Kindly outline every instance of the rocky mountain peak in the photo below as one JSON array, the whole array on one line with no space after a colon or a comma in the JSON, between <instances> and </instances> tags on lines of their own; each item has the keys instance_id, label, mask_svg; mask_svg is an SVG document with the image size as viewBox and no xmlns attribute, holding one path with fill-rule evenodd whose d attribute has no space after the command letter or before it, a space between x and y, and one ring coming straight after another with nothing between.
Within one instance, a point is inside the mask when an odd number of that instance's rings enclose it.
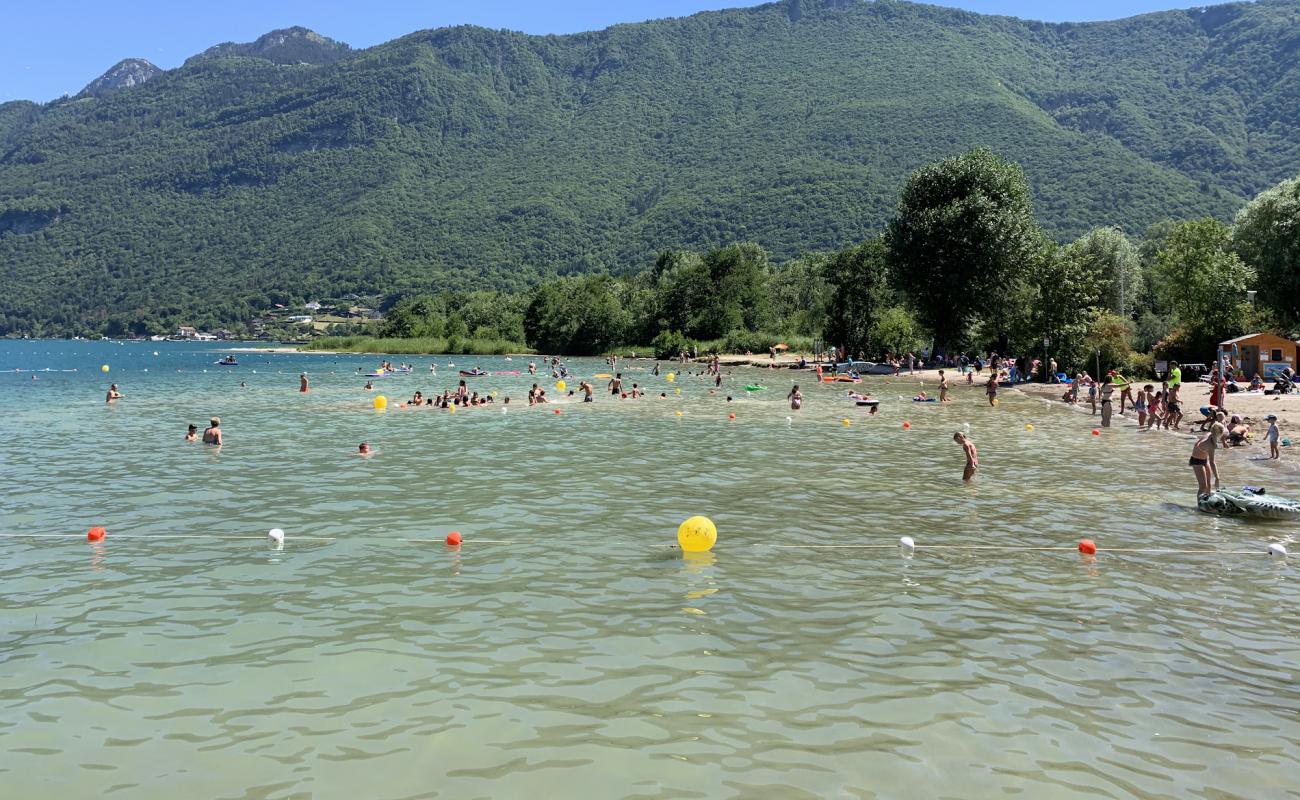
<instances>
[{"instance_id":1,"label":"rocky mountain peak","mask_svg":"<svg viewBox=\"0 0 1300 800\"><path fill-rule=\"evenodd\" d=\"M119 62L86 86L76 97L100 97L113 92L145 83L163 71L146 59L128 58Z\"/></svg>"},{"instance_id":2,"label":"rocky mountain peak","mask_svg":"<svg viewBox=\"0 0 1300 800\"><path fill-rule=\"evenodd\" d=\"M251 43L241 43L227 42L216 45L191 58L187 63L214 58L241 57L263 58L277 64L286 65L305 63L319 65L333 63L349 54L352 50L347 44L339 42L300 26L269 31Z\"/></svg>"}]
</instances>

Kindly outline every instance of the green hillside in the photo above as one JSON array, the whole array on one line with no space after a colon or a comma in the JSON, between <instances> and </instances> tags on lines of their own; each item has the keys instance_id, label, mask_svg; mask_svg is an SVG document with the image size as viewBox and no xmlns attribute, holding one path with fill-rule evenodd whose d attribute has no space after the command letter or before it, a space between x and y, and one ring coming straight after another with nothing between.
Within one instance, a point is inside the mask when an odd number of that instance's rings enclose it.
<instances>
[{"instance_id":1,"label":"green hillside","mask_svg":"<svg viewBox=\"0 0 1300 800\"><path fill-rule=\"evenodd\" d=\"M221 45L143 84L95 97L0 104L0 333L60 331L101 324L111 313L133 320L238 322L271 305L329 296L525 286L543 276L601 270L620 273L646 268L659 250L755 241L779 259L862 240L882 230L907 174L923 164L983 144L1025 167L1043 226L1062 240L1104 223L1135 231L1162 219L1231 215L1247 198L1294 172L1300 152L1300 5L1273 0L1157 14L1098 24L1045 24L886 0L787 0L782 3L629 25L569 36L535 36L465 27L420 32L362 51L302 31L289 57L269 56L261 45Z\"/></svg>"}]
</instances>

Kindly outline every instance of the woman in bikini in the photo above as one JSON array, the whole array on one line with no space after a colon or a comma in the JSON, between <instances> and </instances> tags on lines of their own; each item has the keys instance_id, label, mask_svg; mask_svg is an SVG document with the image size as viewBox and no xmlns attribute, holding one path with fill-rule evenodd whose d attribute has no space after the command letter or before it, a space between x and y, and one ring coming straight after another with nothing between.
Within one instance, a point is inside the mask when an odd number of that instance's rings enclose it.
<instances>
[{"instance_id":1,"label":"woman in bikini","mask_svg":"<svg viewBox=\"0 0 1300 800\"><path fill-rule=\"evenodd\" d=\"M1215 434L1212 430L1196 441L1188 464L1193 469L1198 485L1197 499L1211 491L1211 481L1210 460L1215 446L1214 441Z\"/></svg>"},{"instance_id":2,"label":"woman in bikini","mask_svg":"<svg viewBox=\"0 0 1300 800\"><path fill-rule=\"evenodd\" d=\"M790 406L792 410L800 410L803 399L803 396L799 389L798 385L794 385L787 398L790 402Z\"/></svg>"},{"instance_id":3,"label":"woman in bikini","mask_svg":"<svg viewBox=\"0 0 1300 800\"><path fill-rule=\"evenodd\" d=\"M1115 389L1111 375L1106 375L1103 380L1100 389L1101 411L1101 427L1110 427L1112 412L1112 396Z\"/></svg>"}]
</instances>

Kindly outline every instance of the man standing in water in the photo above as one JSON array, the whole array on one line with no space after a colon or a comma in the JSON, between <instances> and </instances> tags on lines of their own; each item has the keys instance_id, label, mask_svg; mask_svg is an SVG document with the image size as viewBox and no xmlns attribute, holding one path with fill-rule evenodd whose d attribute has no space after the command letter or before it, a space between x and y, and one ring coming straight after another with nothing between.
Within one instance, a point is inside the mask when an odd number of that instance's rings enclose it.
<instances>
[{"instance_id":1,"label":"man standing in water","mask_svg":"<svg viewBox=\"0 0 1300 800\"><path fill-rule=\"evenodd\" d=\"M963 475L963 481L967 482L971 481L979 466L976 448L973 442L967 437L965 433L959 431L954 433L953 440L962 446L966 457L966 463Z\"/></svg>"},{"instance_id":2,"label":"man standing in water","mask_svg":"<svg viewBox=\"0 0 1300 800\"><path fill-rule=\"evenodd\" d=\"M309 392L309 384L308 379L305 373L300 373L300 392L305 393Z\"/></svg>"},{"instance_id":3,"label":"man standing in water","mask_svg":"<svg viewBox=\"0 0 1300 800\"><path fill-rule=\"evenodd\" d=\"M609 382L608 385L611 395L618 396L622 394L622 383L621 372L616 374Z\"/></svg>"},{"instance_id":4,"label":"man standing in water","mask_svg":"<svg viewBox=\"0 0 1300 800\"><path fill-rule=\"evenodd\" d=\"M114 383L110 387L106 396L106 402L111 402L125 396L118 389L118 385Z\"/></svg>"}]
</instances>

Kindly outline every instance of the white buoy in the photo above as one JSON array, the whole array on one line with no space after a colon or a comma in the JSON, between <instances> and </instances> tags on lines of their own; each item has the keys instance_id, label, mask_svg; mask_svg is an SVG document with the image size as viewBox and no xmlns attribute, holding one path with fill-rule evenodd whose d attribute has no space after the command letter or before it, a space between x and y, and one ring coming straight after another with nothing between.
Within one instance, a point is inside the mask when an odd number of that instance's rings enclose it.
<instances>
[{"instance_id":1,"label":"white buoy","mask_svg":"<svg viewBox=\"0 0 1300 800\"><path fill-rule=\"evenodd\" d=\"M153 351L153 355L156 356L160 355L159 354L159 352L157 351Z\"/></svg>"},{"instance_id":2,"label":"white buoy","mask_svg":"<svg viewBox=\"0 0 1300 800\"><path fill-rule=\"evenodd\" d=\"M915 543L912 537L904 536L899 539L899 548L904 555L911 555L915 549Z\"/></svg>"},{"instance_id":3,"label":"white buoy","mask_svg":"<svg viewBox=\"0 0 1300 800\"><path fill-rule=\"evenodd\" d=\"M285 538L285 534L283 530L278 528L273 528L268 533L268 538L277 545L282 545Z\"/></svg>"},{"instance_id":4,"label":"white buoy","mask_svg":"<svg viewBox=\"0 0 1300 800\"><path fill-rule=\"evenodd\" d=\"M792 420L792 416L786 416L786 418L785 418L787 423L792 423L793 419Z\"/></svg>"},{"instance_id":5,"label":"white buoy","mask_svg":"<svg viewBox=\"0 0 1300 800\"><path fill-rule=\"evenodd\" d=\"M1287 549L1282 544L1274 543L1268 546L1267 551L1269 555L1275 558L1286 558L1288 553Z\"/></svg>"},{"instance_id":6,"label":"white buoy","mask_svg":"<svg viewBox=\"0 0 1300 800\"><path fill-rule=\"evenodd\" d=\"M971 428L970 423L967 422L962 424L965 431L969 432Z\"/></svg>"}]
</instances>

